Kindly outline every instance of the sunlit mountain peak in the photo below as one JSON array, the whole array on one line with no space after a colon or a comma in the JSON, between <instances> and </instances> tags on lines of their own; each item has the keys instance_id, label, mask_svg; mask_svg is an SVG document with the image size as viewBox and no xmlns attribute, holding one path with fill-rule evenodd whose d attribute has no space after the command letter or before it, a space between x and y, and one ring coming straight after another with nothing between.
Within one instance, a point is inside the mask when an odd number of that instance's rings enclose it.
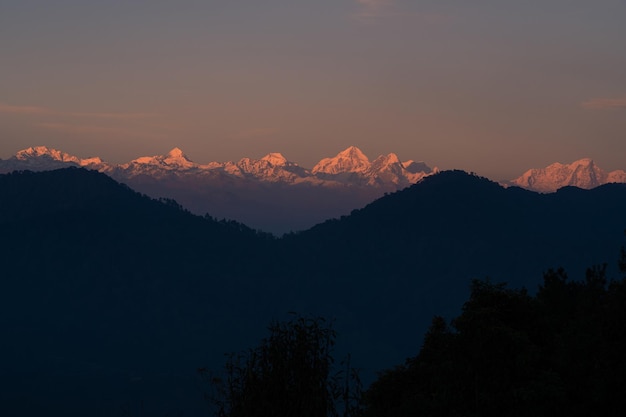
<instances>
[{"instance_id":1,"label":"sunlit mountain peak","mask_svg":"<svg viewBox=\"0 0 626 417\"><path fill-rule=\"evenodd\" d=\"M571 163L570 166L572 167L576 167L580 166L589 167L595 166L593 159L589 158L583 158L581 159L580 159Z\"/></svg>"},{"instance_id":2,"label":"sunlit mountain peak","mask_svg":"<svg viewBox=\"0 0 626 417\"><path fill-rule=\"evenodd\" d=\"M306 169L287 159L281 152L271 152L259 159L245 157L238 161L220 162L215 161L202 164L191 161L180 148L175 147L165 154L140 157L124 164L109 164L96 157L82 159L45 146L38 146L23 150L6 161L0 161L0 172L10 172L14 170L27 169L37 171L55 169L70 165L81 166L108 173L115 178L128 183L133 182L136 177L139 181L169 179L186 182L209 182L214 186L222 188L245 181L257 181L261 183L292 184L306 184L327 187L331 189L342 186L368 188L379 191L383 189L394 190L414 183L432 171L426 164L409 162L403 164L395 153L381 155L372 161L356 146L350 146L332 157L321 160L312 170Z\"/></svg>"},{"instance_id":3,"label":"sunlit mountain peak","mask_svg":"<svg viewBox=\"0 0 626 417\"><path fill-rule=\"evenodd\" d=\"M133 160L130 163L121 165L122 168L126 169L132 166L144 166L161 167L165 169L187 169L196 167L197 165L186 156L181 149L175 147L165 155L149 156L140 157Z\"/></svg>"},{"instance_id":4,"label":"sunlit mountain peak","mask_svg":"<svg viewBox=\"0 0 626 417\"><path fill-rule=\"evenodd\" d=\"M183 158L187 159L186 155L183 152L180 148L176 147L174 148L168 152L167 156L169 157L176 158Z\"/></svg>"},{"instance_id":5,"label":"sunlit mountain peak","mask_svg":"<svg viewBox=\"0 0 626 417\"><path fill-rule=\"evenodd\" d=\"M5 162L6 167L3 167L2 172L10 171L12 169L20 169L41 170L58 168L69 165L88 167L92 169L97 169L105 172L109 171L109 165L104 162L98 157L92 157L83 159L53 148L45 146L36 146L20 150L11 158Z\"/></svg>"},{"instance_id":6,"label":"sunlit mountain peak","mask_svg":"<svg viewBox=\"0 0 626 417\"><path fill-rule=\"evenodd\" d=\"M387 164L401 164L401 163L398 157L395 153L390 153L387 155L381 155L376 159L379 159L383 161Z\"/></svg>"},{"instance_id":7,"label":"sunlit mountain peak","mask_svg":"<svg viewBox=\"0 0 626 417\"><path fill-rule=\"evenodd\" d=\"M367 156L358 148L354 146L350 146L350 147L339 153L335 157L322 159L312 170L313 173L317 173L334 174L350 172L364 172L370 168L371 164Z\"/></svg>"},{"instance_id":8,"label":"sunlit mountain peak","mask_svg":"<svg viewBox=\"0 0 626 417\"><path fill-rule=\"evenodd\" d=\"M275 166L283 166L288 164L289 163L287 159L280 153L269 153L260 160L266 161Z\"/></svg>"},{"instance_id":9,"label":"sunlit mountain peak","mask_svg":"<svg viewBox=\"0 0 626 417\"><path fill-rule=\"evenodd\" d=\"M355 146L350 146L343 151L338 154L337 157L340 157L354 159L364 161L369 161L368 157L357 147Z\"/></svg>"},{"instance_id":10,"label":"sunlit mountain peak","mask_svg":"<svg viewBox=\"0 0 626 417\"><path fill-rule=\"evenodd\" d=\"M410 173L417 173L421 172L430 173L438 169L437 168L433 169L424 162L422 161L406 160L408 161L402 162L403 167Z\"/></svg>"},{"instance_id":11,"label":"sunlit mountain peak","mask_svg":"<svg viewBox=\"0 0 626 417\"><path fill-rule=\"evenodd\" d=\"M583 158L568 164L554 163L544 168L531 169L512 181L514 185L540 192L553 192L560 188L567 186L573 186L586 189L590 189L609 182L622 182L626 181L626 172L619 170L607 172L597 166L591 158Z\"/></svg>"},{"instance_id":12,"label":"sunlit mountain peak","mask_svg":"<svg viewBox=\"0 0 626 417\"><path fill-rule=\"evenodd\" d=\"M61 151L45 146L34 146L36 147L31 147L21 150L16 153L16 158L22 160L30 158L47 157L54 160L68 162L74 162L78 163L79 158L73 156Z\"/></svg>"}]
</instances>

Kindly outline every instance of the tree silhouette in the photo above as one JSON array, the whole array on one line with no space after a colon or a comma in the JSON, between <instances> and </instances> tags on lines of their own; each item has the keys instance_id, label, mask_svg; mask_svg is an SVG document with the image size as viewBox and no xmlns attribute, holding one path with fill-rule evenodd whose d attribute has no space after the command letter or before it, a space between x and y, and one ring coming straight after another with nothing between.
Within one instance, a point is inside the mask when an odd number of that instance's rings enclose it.
<instances>
[{"instance_id":1,"label":"tree silhouette","mask_svg":"<svg viewBox=\"0 0 626 417\"><path fill-rule=\"evenodd\" d=\"M524 289L508 289L505 284L495 284L487 280L473 280L470 299L464 304L461 315L452 320L450 328L442 317L435 317L418 355L407 360L405 364L382 373L365 394L365 415L379 417L422 416L538 416L569 415L576 416L599 415L617 416L622 414L626 404L624 393L626 387L626 279L608 280L606 264L589 268L583 281L570 281L563 269L545 272L543 283L533 297ZM619 265L622 273L626 272L626 252L623 248Z\"/></svg>"},{"instance_id":2,"label":"tree silhouette","mask_svg":"<svg viewBox=\"0 0 626 417\"><path fill-rule=\"evenodd\" d=\"M360 382L357 374L350 366L349 361L344 361L345 369L335 371L332 353L336 335L331 325L323 318L307 318L298 316L290 321L272 323L269 327L270 336L261 341L259 346L240 353L229 354L222 376L213 375L204 369L199 370L201 374L210 383L212 390L206 397L215 407L215 414L220 417L251 417L262 416L287 417L298 416L302 417L357 416L360 412Z\"/></svg>"}]
</instances>

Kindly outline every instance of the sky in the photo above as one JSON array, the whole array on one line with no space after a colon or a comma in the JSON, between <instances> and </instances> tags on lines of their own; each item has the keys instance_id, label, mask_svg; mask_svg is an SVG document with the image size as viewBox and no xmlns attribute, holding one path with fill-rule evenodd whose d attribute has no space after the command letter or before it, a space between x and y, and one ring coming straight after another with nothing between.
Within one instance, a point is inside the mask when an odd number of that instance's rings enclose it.
<instances>
[{"instance_id":1,"label":"sky","mask_svg":"<svg viewBox=\"0 0 626 417\"><path fill-rule=\"evenodd\" d=\"M503 0L174 0L0 0L0 158L5 159L28 146L47 145L81 157L99 156L112 163L122 163L141 156L163 154L178 146L195 162L226 161L280 152L288 159L308 168L354 144L371 158L394 151L403 160L422 160L441 169L464 169L498 180L515 178L527 169L589 157L606 170L626 168L626 0L547 0L526 2Z\"/></svg>"}]
</instances>

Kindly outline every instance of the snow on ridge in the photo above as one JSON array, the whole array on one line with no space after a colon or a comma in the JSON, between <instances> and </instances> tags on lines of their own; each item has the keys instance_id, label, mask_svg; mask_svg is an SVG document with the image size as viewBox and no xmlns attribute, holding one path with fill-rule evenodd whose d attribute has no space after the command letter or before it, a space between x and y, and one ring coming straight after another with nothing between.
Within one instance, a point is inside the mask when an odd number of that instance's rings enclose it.
<instances>
[{"instance_id":1,"label":"snow on ridge","mask_svg":"<svg viewBox=\"0 0 626 417\"><path fill-rule=\"evenodd\" d=\"M261 158L262 161L266 161L275 166L283 166L288 164L290 162L280 153L270 153Z\"/></svg>"},{"instance_id":2,"label":"snow on ridge","mask_svg":"<svg viewBox=\"0 0 626 417\"><path fill-rule=\"evenodd\" d=\"M65 166L78 166L93 169L97 169L104 172L109 170L110 165L104 162L98 157L81 158L47 146L34 146L19 151L13 156L6 160L0 160L0 172L9 172L15 170L24 170L41 171L61 168Z\"/></svg>"},{"instance_id":3,"label":"snow on ridge","mask_svg":"<svg viewBox=\"0 0 626 417\"><path fill-rule=\"evenodd\" d=\"M590 189L611 182L626 182L626 172L619 170L607 172L598 167L591 158L583 158L568 164L563 164L558 162L551 164L544 168L534 168L527 171L519 177L511 181L512 184L531 190L541 192L553 192L565 186L573 186L585 189Z\"/></svg>"},{"instance_id":4,"label":"snow on ridge","mask_svg":"<svg viewBox=\"0 0 626 417\"><path fill-rule=\"evenodd\" d=\"M174 148L168 152L167 156L173 158L187 158L186 156L180 148L176 147Z\"/></svg>"},{"instance_id":5,"label":"snow on ridge","mask_svg":"<svg viewBox=\"0 0 626 417\"><path fill-rule=\"evenodd\" d=\"M322 159L312 170L305 169L286 159L280 152L272 152L259 159L243 158L237 162L210 162L206 164L198 164L190 160L180 148L175 147L164 155L142 156L123 164L109 164L96 157L82 159L45 146L38 146L19 151L15 156L5 161L0 160L0 172L7 172L18 169L44 170L55 169L69 165L82 166L112 175L117 179L122 181L139 176L147 176L157 179L174 176L179 178L201 176L215 178L233 177L242 179L247 178L259 181L290 184L307 183L321 185L335 185L340 184L366 186L405 186L416 182L432 171L426 164L417 165L422 171L411 169L407 163L402 163L395 153L380 156L372 162L357 146L351 146L340 152L334 157Z\"/></svg>"},{"instance_id":6,"label":"snow on ridge","mask_svg":"<svg viewBox=\"0 0 626 417\"><path fill-rule=\"evenodd\" d=\"M371 164L367 156L358 148L354 146L351 146L343 151L339 152L336 156L322 159L315 165L311 171L313 173L336 174L354 172L364 172L370 168Z\"/></svg>"},{"instance_id":7,"label":"snow on ridge","mask_svg":"<svg viewBox=\"0 0 626 417\"><path fill-rule=\"evenodd\" d=\"M49 159L61 162L70 162L79 163L80 159L74 156L55 149L44 146L36 146L21 150L16 153L15 158L19 160L25 160L35 158L49 158Z\"/></svg>"}]
</instances>

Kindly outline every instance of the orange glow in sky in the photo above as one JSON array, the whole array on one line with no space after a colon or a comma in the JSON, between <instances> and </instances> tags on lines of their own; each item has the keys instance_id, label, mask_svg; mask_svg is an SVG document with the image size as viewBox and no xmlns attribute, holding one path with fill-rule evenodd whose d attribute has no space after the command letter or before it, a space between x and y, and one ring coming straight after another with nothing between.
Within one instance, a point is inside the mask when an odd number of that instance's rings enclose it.
<instances>
[{"instance_id":1,"label":"orange glow in sky","mask_svg":"<svg viewBox=\"0 0 626 417\"><path fill-rule=\"evenodd\" d=\"M497 179L513 178L529 168L590 157L607 170L626 168L626 3L610 0L548 0L541 2L358 0L296 2L287 0L213 2L149 0L120 1L72 0L5 0L0 7L0 138L0 159L29 146L48 145L82 157L97 155L112 162L124 162L143 155L163 154L176 145L197 161L226 161L278 152L306 167L353 144L371 156L395 152L403 159L423 160L433 166L464 169Z\"/></svg>"}]
</instances>

